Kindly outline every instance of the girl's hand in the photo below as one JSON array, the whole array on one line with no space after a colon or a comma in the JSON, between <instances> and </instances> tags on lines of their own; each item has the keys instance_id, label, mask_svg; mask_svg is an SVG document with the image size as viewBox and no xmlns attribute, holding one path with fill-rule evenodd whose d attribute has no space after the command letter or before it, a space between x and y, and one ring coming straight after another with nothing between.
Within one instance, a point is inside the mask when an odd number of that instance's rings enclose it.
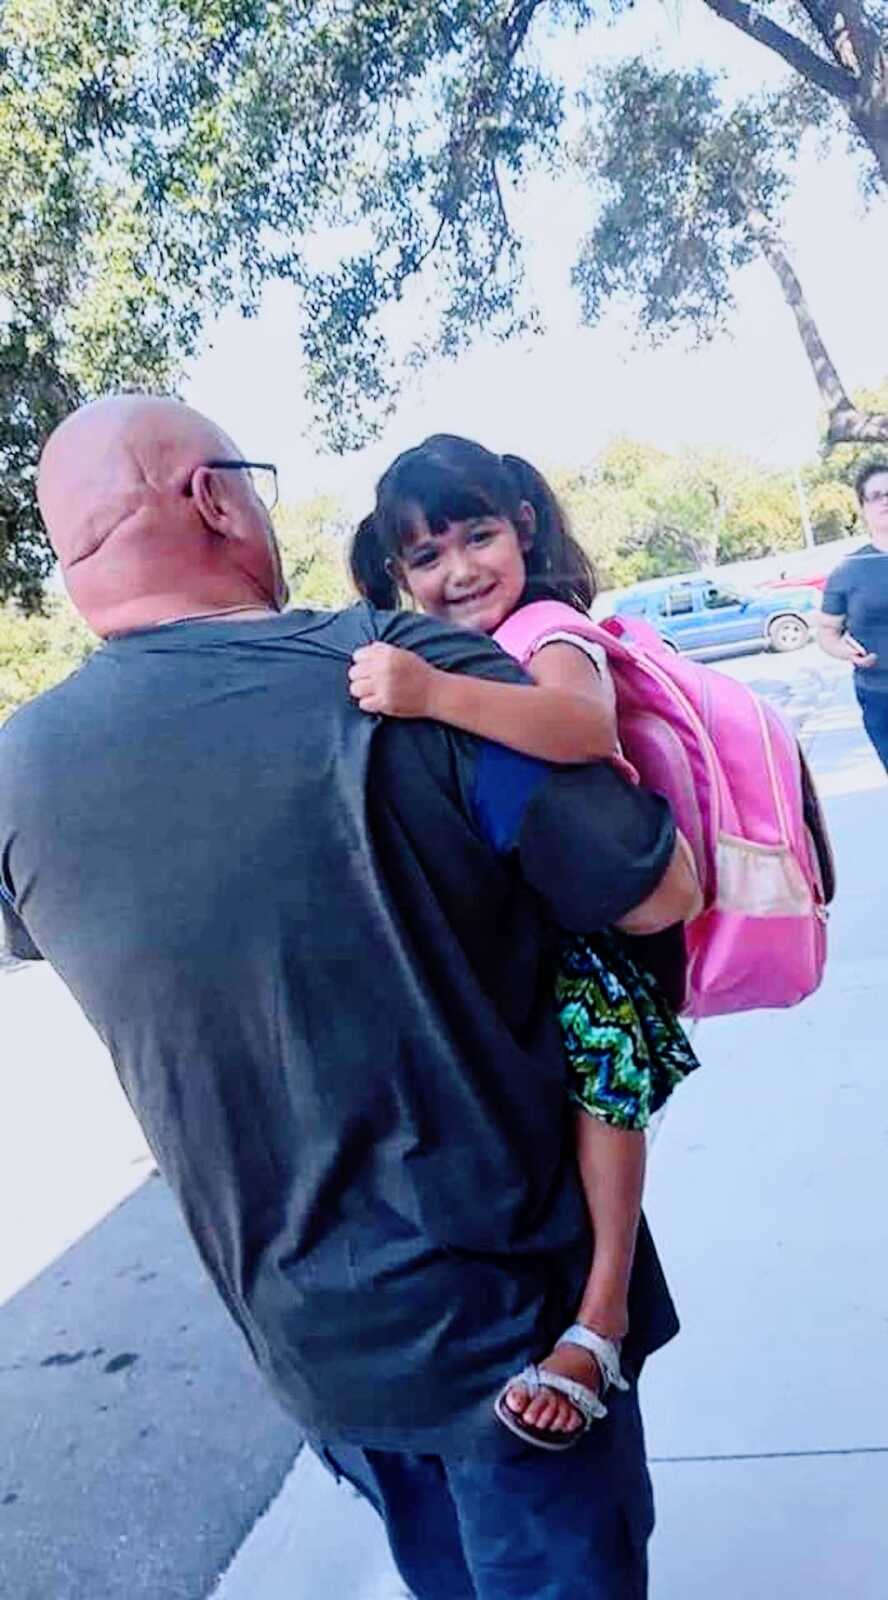
<instances>
[{"instance_id":1,"label":"girl's hand","mask_svg":"<svg viewBox=\"0 0 888 1600\"><path fill-rule=\"evenodd\" d=\"M355 650L349 672L349 691L362 711L403 718L421 718L430 716L434 682L440 673L411 651L379 642Z\"/></svg>"}]
</instances>

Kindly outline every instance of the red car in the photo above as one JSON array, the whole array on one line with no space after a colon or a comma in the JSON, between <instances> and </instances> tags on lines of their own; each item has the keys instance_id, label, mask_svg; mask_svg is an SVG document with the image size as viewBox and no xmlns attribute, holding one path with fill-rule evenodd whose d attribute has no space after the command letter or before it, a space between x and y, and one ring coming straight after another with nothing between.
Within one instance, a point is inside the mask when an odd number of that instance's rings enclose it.
<instances>
[{"instance_id":1,"label":"red car","mask_svg":"<svg viewBox=\"0 0 888 1600\"><path fill-rule=\"evenodd\" d=\"M784 576L775 580L762 581L757 587L771 589L784 589L812 587L820 591L824 590L827 580L827 574L794 577Z\"/></svg>"}]
</instances>

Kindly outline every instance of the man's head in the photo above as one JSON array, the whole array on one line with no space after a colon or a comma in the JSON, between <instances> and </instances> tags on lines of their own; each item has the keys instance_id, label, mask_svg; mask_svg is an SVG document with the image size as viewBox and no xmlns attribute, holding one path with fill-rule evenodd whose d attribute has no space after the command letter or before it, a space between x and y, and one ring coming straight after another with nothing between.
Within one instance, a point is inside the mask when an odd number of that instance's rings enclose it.
<instances>
[{"instance_id":1,"label":"man's head","mask_svg":"<svg viewBox=\"0 0 888 1600\"><path fill-rule=\"evenodd\" d=\"M873 542L879 548L888 548L888 460L881 459L869 462L858 474L855 480L855 488L864 519Z\"/></svg>"},{"instance_id":2,"label":"man's head","mask_svg":"<svg viewBox=\"0 0 888 1600\"><path fill-rule=\"evenodd\" d=\"M99 401L78 410L55 430L43 451L38 478L38 500L73 603L96 632L104 635L239 607L281 609L287 596L270 518L245 470L208 464L243 459L228 437L206 418L175 400L145 396L124 396Z\"/></svg>"}]
</instances>

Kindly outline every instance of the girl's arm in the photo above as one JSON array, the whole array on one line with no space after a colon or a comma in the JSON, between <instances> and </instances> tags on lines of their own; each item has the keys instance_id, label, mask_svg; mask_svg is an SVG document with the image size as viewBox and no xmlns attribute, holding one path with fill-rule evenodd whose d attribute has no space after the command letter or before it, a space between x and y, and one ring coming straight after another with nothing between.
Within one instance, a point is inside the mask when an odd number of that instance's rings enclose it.
<instances>
[{"instance_id":1,"label":"girl's arm","mask_svg":"<svg viewBox=\"0 0 888 1600\"><path fill-rule=\"evenodd\" d=\"M405 718L429 718L550 762L570 764L610 758L618 748L614 697L610 683L581 649L560 641L543 647L535 655L530 669L536 686L502 684L435 668L411 652L379 642L357 649L349 675L351 692L363 711Z\"/></svg>"}]
</instances>

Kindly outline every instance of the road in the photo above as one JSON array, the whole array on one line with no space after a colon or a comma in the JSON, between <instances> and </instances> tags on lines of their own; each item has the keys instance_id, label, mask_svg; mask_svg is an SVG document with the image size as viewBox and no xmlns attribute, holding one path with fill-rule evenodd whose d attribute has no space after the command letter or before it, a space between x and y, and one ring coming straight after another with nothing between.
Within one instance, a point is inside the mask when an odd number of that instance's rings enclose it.
<instances>
[{"instance_id":1,"label":"road","mask_svg":"<svg viewBox=\"0 0 888 1600\"><path fill-rule=\"evenodd\" d=\"M810 1600L884 1600L888 1590L888 1389L883 1376L888 1297L884 1179L888 1122L881 997L887 971L881 882L888 786L864 742L845 673L810 649L793 658L750 656L721 665L773 695L800 727L826 798L841 868L829 974L821 993L801 1009L708 1024L700 1034L705 1068L677 1095L653 1149L647 1206L683 1316L683 1336L649 1366L644 1396L660 1517L653 1555L653 1600L778 1600L792 1584ZM349 1600L395 1600L402 1595L371 1515L299 1451L296 1431L268 1400L203 1276L100 1047L53 975L37 967L0 976L4 1068L0 1082L0 1469L0 1595L6 1600L308 1600L339 1592Z\"/></svg>"}]
</instances>

